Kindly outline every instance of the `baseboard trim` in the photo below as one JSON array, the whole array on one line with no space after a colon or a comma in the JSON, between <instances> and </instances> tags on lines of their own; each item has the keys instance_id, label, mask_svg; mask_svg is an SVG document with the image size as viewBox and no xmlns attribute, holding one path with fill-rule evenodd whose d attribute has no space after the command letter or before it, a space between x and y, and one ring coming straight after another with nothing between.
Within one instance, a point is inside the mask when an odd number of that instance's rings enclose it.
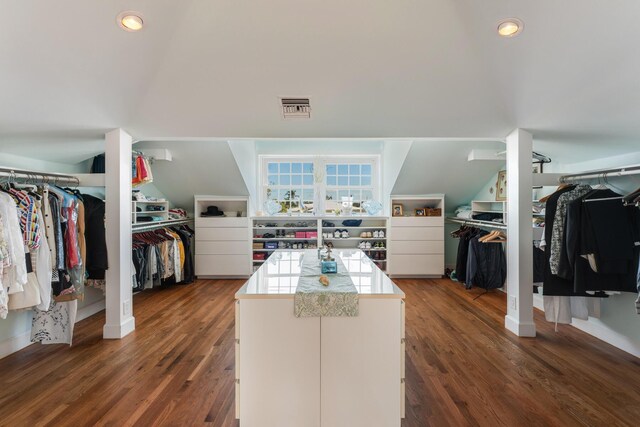
<instances>
[{"instance_id":1,"label":"baseboard trim","mask_svg":"<svg viewBox=\"0 0 640 427\"><path fill-rule=\"evenodd\" d=\"M640 358L640 346L636 343L629 341L628 337L624 336L601 324L597 323L597 319L582 320L574 318L573 317L571 325L576 328L609 344L634 356Z\"/></svg>"},{"instance_id":2,"label":"baseboard trim","mask_svg":"<svg viewBox=\"0 0 640 427\"><path fill-rule=\"evenodd\" d=\"M87 306L83 307L79 309L76 318L76 323L89 317L102 311L106 309L106 300L103 299Z\"/></svg>"},{"instance_id":3,"label":"baseboard trim","mask_svg":"<svg viewBox=\"0 0 640 427\"><path fill-rule=\"evenodd\" d=\"M507 315L505 318L505 328L512 332L520 337L536 337L536 330L534 322L526 323L522 323L517 320L511 316Z\"/></svg>"},{"instance_id":4,"label":"baseboard trim","mask_svg":"<svg viewBox=\"0 0 640 427\"><path fill-rule=\"evenodd\" d=\"M135 330L135 317L130 317L121 324L115 324L111 325L105 324L103 328L103 339L120 339L127 335Z\"/></svg>"},{"instance_id":5,"label":"baseboard trim","mask_svg":"<svg viewBox=\"0 0 640 427\"><path fill-rule=\"evenodd\" d=\"M30 341L31 337L31 330L30 330L23 333L10 338L1 342L0 343L0 359L27 347L33 343Z\"/></svg>"},{"instance_id":6,"label":"baseboard trim","mask_svg":"<svg viewBox=\"0 0 640 427\"><path fill-rule=\"evenodd\" d=\"M25 348L34 343L31 342L31 330L30 330L23 333L7 339L1 342L0 343L0 359ZM105 309L105 300L101 300L99 301L79 309L76 318L76 323L102 311Z\"/></svg>"}]
</instances>

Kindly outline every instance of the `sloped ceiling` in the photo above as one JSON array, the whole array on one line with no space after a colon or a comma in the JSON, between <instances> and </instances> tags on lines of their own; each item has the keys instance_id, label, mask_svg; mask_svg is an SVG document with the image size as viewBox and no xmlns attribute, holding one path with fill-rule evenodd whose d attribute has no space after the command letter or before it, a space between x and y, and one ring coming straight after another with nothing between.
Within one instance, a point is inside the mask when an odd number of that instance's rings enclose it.
<instances>
[{"instance_id":1,"label":"sloped ceiling","mask_svg":"<svg viewBox=\"0 0 640 427\"><path fill-rule=\"evenodd\" d=\"M536 148L553 156L570 156L576 160L637 150L640 125L636 112L640 111L640 56L631 53L640 40L640 2L588 0L431 0L427 1L349 0L272 0L268 1L122 0L101 1L0 0L0 151L15 149L60 162L66 156L94 155L104 131L121 126L141 140L157 137L297 137L329 138L338 137L471 137L502 138L516 126L530 130L536 138ZM313 109L312 120L283 121L279 116L278 96L310 96ZM146 26L140 33L125 33L114 24L117 13L131 8L141 12ZM516 15L525 22L525 31L515 39L500 39L495 31L499 19ZM72 154L65 154L64 142L75 142Z\"/></svg>"},{"instance_id":2,"label":"sloped ceiling","mask_svg":"<svg viewBox=\"0 0 640 427\"><path fill-rule=\"evenodd\" d=\"M166 148L170 150L173 156L173 161L155 161L152 167L155 188L159 188L174 206L181 207L192 213L194 202L193 195L235 196L248 195L248 191L233 155L226 141L201 141L195 142L173 141L171 142L142 142L135 144L135 148L144 152L144 148Z\"/></svg>"},{"instance_id":3,"label":"sloped ceiling","mask_svg":"<svg viewBox=\"0 0 640 427\"><path fill-rule=\"evenodd\" d=\"M469 202L497 171L504 167L504 160L492 161L467 161L468 153L473 149L493 149L497 152L505 150L505 144L497 142L444 141L416 141L412 145L396 181L392 194L405 195L439 193L445 193L445 208L449 213L458 206Z\"/></svg>"}]
</instances>

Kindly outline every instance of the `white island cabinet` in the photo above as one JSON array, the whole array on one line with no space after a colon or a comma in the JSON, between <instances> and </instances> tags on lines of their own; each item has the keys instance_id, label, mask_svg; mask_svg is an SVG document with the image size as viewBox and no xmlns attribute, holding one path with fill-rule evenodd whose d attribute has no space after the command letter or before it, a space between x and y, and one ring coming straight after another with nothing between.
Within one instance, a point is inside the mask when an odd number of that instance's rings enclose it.
<instances>
[{"instance_id":1,"label":"white island cabinet","mask_svg":"<svg viewBox=\"0 0 640 427\"><path fill-rule=\"evenodd\" d=\"M236 415L242 427L387 427L400 426L404 412L404 294L361 250L336 250L333 254L341 258L359 292L359 315L355 317L318 317L298 318L294 316L294 297L300 273L302 256L318 257L315 250L287 251L278 250L268 259L236 294Z\"/></svg>"}]
</instances>

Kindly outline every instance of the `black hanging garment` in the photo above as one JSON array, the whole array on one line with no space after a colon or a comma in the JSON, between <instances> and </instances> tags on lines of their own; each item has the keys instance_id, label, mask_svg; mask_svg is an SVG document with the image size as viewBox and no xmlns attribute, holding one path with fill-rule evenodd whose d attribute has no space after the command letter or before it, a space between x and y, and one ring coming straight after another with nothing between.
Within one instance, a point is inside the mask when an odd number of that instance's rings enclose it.
<instances>
[{"instance_id":1,"label":"black hanging garment","mask_svg":"<svg viewBox=\"0 0 640 427\"><path fill-rule=\"evenodd\" d=\"M608 190L595 190L587 195L572 208L577 208L579 214L571 218L577 221L576 228L580 231L576 247L568 248L573 254L575 274L574 279L574 290L578 292L609 291L630 292L637 293L637 282L638 262L640 254L640 211L634 207L623 205L621 199L606 200L590 202L584 200L590 200L622 197L616 193Z\"/></svg>"},{"instance_id":2,"label":"black hanging garment","mask_svg":"<svg viewBox=\"0 0 640 427\"><path fill-rule=\"evenodd\" d=\"M466 275L466 289L476 286L488 290L503 287L506 280L506 258L503 247L501 243L483 243L479 241L479 238L487 234L487 232L480 232L470 240Z\"/></svg>"},{"instance_id":3,"label":"black hanging garment","mask_svg":"<svg viewBox=\"0 0 640 427\"><path fill-rule=\"evenodd\" d=\"M82 194L85 211L85 230L86 252L86 268L88 275L88 279L101 280L105 280L105 273L108 267L107 247L106 243L105 222L105 201L90 195Z\"/></svg>"}]
</instances>

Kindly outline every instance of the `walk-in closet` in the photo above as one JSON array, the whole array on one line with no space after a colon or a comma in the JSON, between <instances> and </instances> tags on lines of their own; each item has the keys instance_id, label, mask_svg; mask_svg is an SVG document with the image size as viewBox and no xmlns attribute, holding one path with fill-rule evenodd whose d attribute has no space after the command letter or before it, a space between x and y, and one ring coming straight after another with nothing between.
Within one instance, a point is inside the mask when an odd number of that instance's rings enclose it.
<instances>
[{"instance_id":1,"label":"walk-in closet","mask_svg":"<svg viewBox=\"0 0 640 427\"><path fill-rule=\"evenodd\" d=\"M114 2L3 1L0 39L0 426L416 427L469 426L636 426L640 417L640 155L638 56L640 2L517 0L394 2L379 0L345 2L280 0L265 2L119 0Z\"/></svg>"}]
</instances>

